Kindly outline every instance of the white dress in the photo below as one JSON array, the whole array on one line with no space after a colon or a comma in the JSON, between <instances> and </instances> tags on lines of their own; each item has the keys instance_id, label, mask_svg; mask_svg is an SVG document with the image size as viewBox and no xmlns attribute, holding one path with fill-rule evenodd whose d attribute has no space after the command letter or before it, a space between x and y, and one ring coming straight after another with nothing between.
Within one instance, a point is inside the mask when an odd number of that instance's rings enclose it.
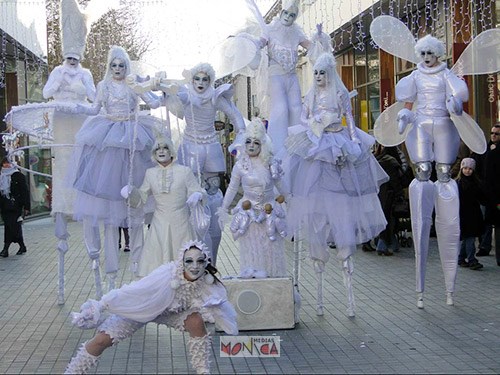
<instances>
[{"instance_id":1,"label":"white dress","mask_svg":"<svg viewBox=\"0 0 500 375\"><path fill-rule=\"evenodd\" d=\"M174 162L165 167L158 165L147 170L140 191L142 203L146 202L148 196L152 194L156 206L149 230L147 232L138 270L138 276L142 277L147 275L161 265L174 260L178 250L184 243L195 238L195 234L189 223L189 209L185 202L192 193L199 192L206 196L205 191L200 186L193 173L189 168Z\"/></svg>"},{"instance_id":2,"label":"white dress","mask_svg":"<svg viewBox=\"0 0 500 375\"><path fill-rule=\"evenodd\" d=\"M266 216L264 210L265 203L269 203L274 207L278 205L274 191L275 186L279 184L280 174L271 174L272 164L267 165L258 157L249 157L245 154L235 165L232 170L231 179L224 198L223 207L227 209L236 195L241 184L243 191L243 196L233 210L233 222L238 219L239 214L250 215L251 219L243 234L238 238L240 254L240 276L245 278L256 277L280 277L287 276L284 239L280 236L276 236L273 241L267 234ZM247 200L251 202L251 210L244 210L241 203Z\"/></svg>"},{"instance_id":3,"label":"white dress","mask_svg":"<svg viewBox=\"0 0 500 375\"><path fill-rule=\"evenodd\" d=\"M93 106L85 110L86 114L95 115L88 118L76 136L76 146L74 167L77 171L73 186L78 190L75 205L74 215L77 220L90 219L95 226L101 221L109 225L119 226L127 217L127 206L120 193L122 187L128 185L141 186L146 169L154 165L151 159L151 151L155 141L155 132L161 132L161 122L153 117L138 113L138 96L126 85L125 81L116 81L112 79L106 79L98 84L96 101ZM160 100L144 95L140 96L153 108L160 106Z\"/></svg>"},{"instance_id":4,"label":"white dress","mask_svg":"<svg viewBox=\"0 0 500 375\"><path fill-rule=\"evenodd\" d=\"M347 127L341 125L342 116L344 112L342 96L347 96L348 92L335 92L335 97L329 96L331 92L319 91L312 89L305 98L302 113L303 124L306 125L303 131L289 137L285 145L289 156L283 161L288 188L292 195L287 214L290 230L303 230L310 245L311 258L328 262L327 242L334 242L339 250L338 255L342 260L350 256L356 244L368 241L375 237L384 229L387 223L378 198L379 186L389 178L370 151L375 139L358 128L353 129L360 143L352 141Z\"/></svg>"}]
</instances>

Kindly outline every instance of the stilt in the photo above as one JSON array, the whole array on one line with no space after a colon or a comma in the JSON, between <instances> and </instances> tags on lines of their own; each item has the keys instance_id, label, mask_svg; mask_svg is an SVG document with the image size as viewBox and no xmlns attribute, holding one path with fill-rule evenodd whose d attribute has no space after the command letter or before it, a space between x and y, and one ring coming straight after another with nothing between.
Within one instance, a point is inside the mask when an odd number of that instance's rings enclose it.
<instances>
[{"instance_id":1,"label":"stilt","mask_svg":"<svg viewBox=\"0 0 500 375\"><path fill-rule=\"evenodd\" d=\"M102 291L102 287L100 271L99 263L99 259L98 258L92 260L92 268L94 272L94 276L96 289L96 298L97 300L101 299L102 295L103 295Z\"/></svg>"},{"instance_id":2,"label":"stilt","mask_svg":"<svg viewBox=\"0 0 500 375\"><path fill-rule=\"evenodd\" d=\"M353 261L351 256L350 256L342 262L342 268L344 284L346 288L347 299L348 305L347 310L347 314L350 318L355 316L355 302L353 290L352 285L352 274L354 270L354 266Z\"/></svg>"},{"instance_id":3,"label":"stilt","mask_svg":"<svg viewBox=\"0 0 500 375\"><path fill-rule=\"evenodd\" d=\"M314 268L317 275L318 282L317 287L317 307L316 312L318 316L322 316L324 315L323 306L324 308L323 299L323 275L325 267L325 263L319 260L314 260Z\"/></svg>"}]
</instances>

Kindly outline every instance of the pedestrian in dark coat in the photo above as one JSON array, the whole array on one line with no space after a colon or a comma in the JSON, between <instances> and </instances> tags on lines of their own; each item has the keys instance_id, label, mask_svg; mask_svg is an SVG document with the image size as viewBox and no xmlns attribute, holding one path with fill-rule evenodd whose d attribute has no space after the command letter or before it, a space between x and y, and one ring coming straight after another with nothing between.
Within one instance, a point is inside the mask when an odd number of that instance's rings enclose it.
<instances>
[{"instance_id":1,"label":"pedestrian in dark coat","mask_svg":"<svg viewBox=\"0 0 500 375\"><path fill-rule=\"evenodd\" d=\"M8 250L11 243L18 243L20 247L17 254L24 254L27 250L23 240L22 225L23 218L30 211L30 205L29 192L25 177L6 157L2 159L2 168L0 174L0 207L1 215L4 225L4 246L2 252L0 252L0 257L8 257Z\"/></svg>"},{"instance_id":2,"label":"pedestrian in dark coat","mask_svg":"<svg viewBox=\"0 0 500 375\"><path fill-rule=\"evenodd\" d=\"M461 246L458 261L459 266L468 267L473 270L483 269L483 265L479 263L475 256L475 240L483 234L484 230L484 223L481 205L485 203L486 199L479 176L475 172L476 163L474 159L470 158L463 158L460 165L461 168L456 180L459 192L460 210L460 232Z\"/></svg>"},{"instance_id":3,"label":"pedestrian in dark coat","mask_svg":"<svg viewBox=\"0 0 500 375\"><path fill-rule=\"evenodd\" d=\"M401 178L403 174L401 166L397 159L391 155L392 147L385 147L379 144L374 154L380 165L389 176L389 181L380 186L380 190L378 195L387 223L385 230L380 233L376 248L378 255L393 255L392 250L398 250L398 243L395 232L396 226L396 219L393 214L394 204L395 200L402 196L403 190Z\"/></svg>"},{"instance_id":4,"label":"pedestrian in dark coat","mask_svg":"<svg viewBox=\"0 0 500 375\"><path fill-rule=\"evenodd\" d=\"M486 223L495 227L495 252L497 264L500 267L500 123L494 126L491 130L491 135L492 141L486 154L484 160L484 173L485 177L484 184L486 190L487 198L485 217Z\"/></svg>"}]
</instances>

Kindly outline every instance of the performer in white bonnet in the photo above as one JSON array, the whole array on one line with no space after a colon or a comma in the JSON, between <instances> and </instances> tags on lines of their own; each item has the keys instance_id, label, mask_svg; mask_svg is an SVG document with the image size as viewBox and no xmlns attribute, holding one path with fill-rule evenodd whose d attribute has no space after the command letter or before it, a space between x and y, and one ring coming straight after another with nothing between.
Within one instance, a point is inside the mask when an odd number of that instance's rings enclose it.
<instances>
[{"instance_id":1,"label":"performer in white bonnet","mask_svg":"<svg viewBox=\"0 0 500 375\"><path fill-rule=\"evenodd\" d=\"M280 181L283 174L279 160L273 159L272 150L272 143L261 120L255 117L246 128L245 135L245 144L238 153L238 159L232 170L230 183L227 189L219 214L222 228L230 206L236 196L241 184L244 194L232 211L234 215L230 226L234 238L238 239L240 252L240 277L245 278L281 277L287 276L284 237L286 233L285 228L276 229L276 222L284 218L284 212L281 207L282 199L278 202L273 188L281 189ZM279 212L278 218L275 212Z\"/></svg>"},{"instance_id":2,"label":"performer in white bonnet","mask_svg":"<svg viewBox=\"0 0 500 375\"><path fill-rule=\"evenodd\" d=\"M104 224L105 269L108 277L110 290L114 288L114 282L118 268L118 228L128 216L128 208L121 194L122 187L126 185L140 186L143 181L146 169L154 165L151 159L151 151L155 141L155 135L162 132L162 125L160 121L151 116L138 113L140 97L152 108L160 107L161 99L151 92L138 95L128 87L125 78L130 74L131 64L128 54L122 47L114 46L109 51L105 78L98 84L96 100L92 106L77 104L77 112L90 115L76 136L77 150L75 156L76 175L73 186L78 190L74 214L75 219L83 221L85 243L90 257L93 261L94 270L98 270L98 263L101 244L98 225ZM142 224L134 226L132 221L130 236L133 243L134 236L142 234Z\"/></svg>"},{"instance_id":3,"label":"performer in white bonnet","mask_svg":"<svg viewBox=\"0 0 500 375\"><path fill-rule=\"evenodd\" d=\"M318 278L317 314L323 316L322 282L325 263L330 259L330 250L328 245L331 241L336 245L337 257L341 264L348 295L348 315L355 316L355 305L351 282L354 266L352 258L358 244L365 242L375 237L384 229L387 223L378 197L379 186L389 179L370 151L376 139L356 127L353 117L349 93L337 73L335 60L331 53L324 53L317 60L314 66L314 85L307 94L304 100L301 119L304 126L303 131L289 137L284 145L289 155L283 161L286 182L291 193L287 214L291 232L305 236ZM342 126L342 116L345 116L347 127Z\"/></svg>"},{"instance_id":4,"label":"performer in white bonnet","mask_svg":"<svg viewBox=\"0 0 500 375\"><path fill-rule=\"evenodd\" d=\"M224 286L215 276L216 270L208 261L209 253L205 245L197 241L190 241L182 246L176 260L163 265L144 278L107 293L100 301L89 300L81 306L81 312L72 314L72 323L83 329L93 329L97 327L97 333L93 339L84 343L68 365L65 374L83 374L97 364L99 357L105 349L131 336L149 322L166 325L175 329L188 332L187 346L193 369L199 374L210 373L209 361L211 348L209 335L205 327L204 321L214 321L229 335L238 335L235 310L227 299L227 294ZM103 321L102 315L105 311L112 313Z\"/></svg>"},{"instance_id":5,"label":"performer in white bonnet","mask_svg":"<svg viewBox=\"0 0 500 375\"><path fill-rule=\"evenodd\" d=\"M445 54L445 46L436 38L428 35L416 41L415 52L421 61L410 75L400 80L396 86L396 100L405 103L405 107L398 113L399 133L403 133L409 124L415 124L406 136L405 144L412 162L415 166L415 177L409 188L412 232L416 255L417 303L418 308L424 308L423 298L427 257L428 253L430 229L432 222L432 211L436 210L435 224L439 249L446 285L446 305L453 305L453 294L455 286L460 239L459 218L459 200L457 184L451 177L450 169L455 162L460 144L460 134L450 118L450 114L462 115L463 105L468 99L468 89L466 83L449 70L444 62L440 62L439 58ZM437 180L434 184L430 179L432 168L432 162L436 163ZM411 111L416 100L416 112Z\"/></svg>"}]
</instances>

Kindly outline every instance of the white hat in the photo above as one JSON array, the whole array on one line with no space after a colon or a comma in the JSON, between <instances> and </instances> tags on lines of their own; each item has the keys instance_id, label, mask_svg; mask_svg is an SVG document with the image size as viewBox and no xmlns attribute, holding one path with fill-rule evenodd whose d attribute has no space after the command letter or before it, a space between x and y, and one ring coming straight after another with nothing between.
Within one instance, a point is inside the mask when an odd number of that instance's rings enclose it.
<instances>
[{"instance_id":1,"label":"white hat","mask_svg":"<svg viewBox=\"0 0 500 375\"><path fill-rule=\"evenodd\" d=\"M63 57L66 58L71 57L80 60L83 58L88 30L86 19L76 0L61 0L61 21L62 43Z\"/></svg>"},{"instance_id":2,"label":"white hat","mask_svg":"<svg viewBox=\"0 0 500 375\"><path fill-rule=\"evenodd\" d=\"M465 168L466 167L470 168L474 170L476 166L476 162L474 159L470 158L463 158L461 162L461 168Z\"/></svg>"}]
</instances>

